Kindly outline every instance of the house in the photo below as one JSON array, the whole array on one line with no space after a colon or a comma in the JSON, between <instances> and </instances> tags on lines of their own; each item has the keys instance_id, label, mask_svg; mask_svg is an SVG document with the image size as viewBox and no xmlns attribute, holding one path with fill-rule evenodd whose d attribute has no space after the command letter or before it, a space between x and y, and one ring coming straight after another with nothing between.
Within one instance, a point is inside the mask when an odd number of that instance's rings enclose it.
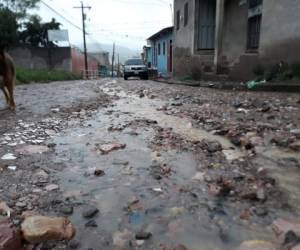
<instances>
[{"instance_id":1,"label":"house","mask_svg":"<svg viewBox=\"0 0 300 250\"><path fill-rule=\"evenodd\" d=\"M174 47L174 75L178 77L193 74L198 71L215 73L228 74L232 79L247 80L253 77L253 71L258 65L271 66L281 61L289 63L300 61L299 57L300 53L300 18L299 20L300 7L299 0L174 0L174 17L175 22L174 33L175 38Z\"/></svg>"},{"instance_id":2,"label":"house","mask_svg":"<svg viewBox=\"0 0 300 250\"><path fill-rule=\"evenodd\" d=\"M146 51L147 55L146 54L147 62L148 66L151 66L151 68L157 68L158 74L164 77L170 77L172 73L173 67L173 27L167 27L156 33L147 39L150 46L146 47Z\"/></svg>"},{"instance_id":3,"label":"house","mask_svg":"<svg viewBox=\"0 0 300 250\"><path fill-rule=\"evenodd\" d=\"M152 68L152 47L149 45L145 45L143 48L142 58L147 66L149 67L147 68Z\"/></svg>"}]
</instances>

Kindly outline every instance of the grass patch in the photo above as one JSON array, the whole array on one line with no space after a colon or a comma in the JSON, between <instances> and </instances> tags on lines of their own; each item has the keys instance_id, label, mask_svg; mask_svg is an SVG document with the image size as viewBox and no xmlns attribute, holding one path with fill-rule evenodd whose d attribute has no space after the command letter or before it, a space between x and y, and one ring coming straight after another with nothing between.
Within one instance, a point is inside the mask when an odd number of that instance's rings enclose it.
<instances>
[{"instance_id":1,"label":"grass patch","mask_svg":"<svg viewBox=\"0 0 300 250\"><path fill-rule=\"evenodd\" d=\"M35 82L40 83L46 83L54 81L63 81L78 80L83 78L78 74L75 74L71 72L59 70L51 70L51 71L43 69L31 69L17 68L16 72L17 84L27 84Z\"/></svg>"}]
</instances>

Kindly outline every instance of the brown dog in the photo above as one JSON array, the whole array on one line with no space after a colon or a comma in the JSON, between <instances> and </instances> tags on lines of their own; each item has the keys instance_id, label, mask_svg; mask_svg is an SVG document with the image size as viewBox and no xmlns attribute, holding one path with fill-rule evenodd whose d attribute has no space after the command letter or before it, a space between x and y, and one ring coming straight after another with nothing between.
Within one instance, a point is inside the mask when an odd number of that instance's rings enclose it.
<instances>
[{"instance_id":1,"label":"brown dog","mask_svg":"<svg viewBox=\"0 0 300 250\"><path fill-rule=\"evenodd\" d=\"M15 84L16 74L14 63L11 57L1 49L0 50L0 87L4 94L5 95L6 101L9 106L13 111L15 110L14 93L14 88Z\"/></svg>"}]
</instances>

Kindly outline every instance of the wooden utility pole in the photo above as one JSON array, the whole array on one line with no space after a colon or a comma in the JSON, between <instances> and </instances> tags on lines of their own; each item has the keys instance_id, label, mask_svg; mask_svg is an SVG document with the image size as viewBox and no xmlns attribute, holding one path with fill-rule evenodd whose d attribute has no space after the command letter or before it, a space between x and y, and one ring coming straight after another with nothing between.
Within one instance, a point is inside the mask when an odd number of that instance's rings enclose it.
<instances>
[{"instance_id":1,"label":"wooden utility pole","mask_svg":"<svg viewBox=\"0 0 300 250\"><path fill-rule=\"evenodd\" d=\"M112 75L111 75L113 79L114 75L114 68L115 54L115 43L113 43L113 47L112 60Z\"/></svg>"},{"instance_id":2,"label":"wooden utility pole","mask_svg":"<svg viewBox=\"0 0 300 250\"><path fill-rule=\"evenodd\" d=\"M84 6L83 2L81 0L81 6L79 7L75 7L73 8L77 8L81 9L82 15L82 25L83 35L84 51L84 56L85 70L85 74L84 74L87 79L88 77L88 58L87 53L86 36L86 29L85 25L86 15L84 11L86 9L91 9L91 7L89 6Z\"/></svg>"},{"instance_id":3,"label":"wooden utility pole","mask_svg":"<svg viewBox=\"0 0 300 250\"><path fill-rule=\"evenodd\" d=\"M120 63L119 52L118 55L118 77L120 77Z\"/></svg>"}]
</instances>

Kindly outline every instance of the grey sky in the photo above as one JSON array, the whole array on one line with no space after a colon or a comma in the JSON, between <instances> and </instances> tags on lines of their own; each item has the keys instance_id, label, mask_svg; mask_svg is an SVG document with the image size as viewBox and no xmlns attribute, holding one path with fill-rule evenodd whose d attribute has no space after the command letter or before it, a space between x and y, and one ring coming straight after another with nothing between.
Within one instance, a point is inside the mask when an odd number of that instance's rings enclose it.
<instances>
[{"instance_id":1,"label":"grey sky","mask_svg":"<svg viewBox=\"0 0 300 250\"><path fill-rule=\"evenodd\" d=\"M87 30L95 40L88 38L89 42L97 41L100 43L111 43L115 42L120 45L126 46L135 50L140 50L145 43L145 39L154 33L165 27L172 25L172 21L171 8L172 0L84 0L84 4L92 7L92 10L86 10L87 16ZM73 6L80 6L80 1L76 0L41 0L50 6L79 27L82 27L80 9L74 9ZM82 41L82 35L79 29L73 26L44 4L41 2L40 7L36 12L46 21L54 17L65 26L61 27L69 30L70 40L71 44L80 44Z\"/></svg>"}]
</instances>

